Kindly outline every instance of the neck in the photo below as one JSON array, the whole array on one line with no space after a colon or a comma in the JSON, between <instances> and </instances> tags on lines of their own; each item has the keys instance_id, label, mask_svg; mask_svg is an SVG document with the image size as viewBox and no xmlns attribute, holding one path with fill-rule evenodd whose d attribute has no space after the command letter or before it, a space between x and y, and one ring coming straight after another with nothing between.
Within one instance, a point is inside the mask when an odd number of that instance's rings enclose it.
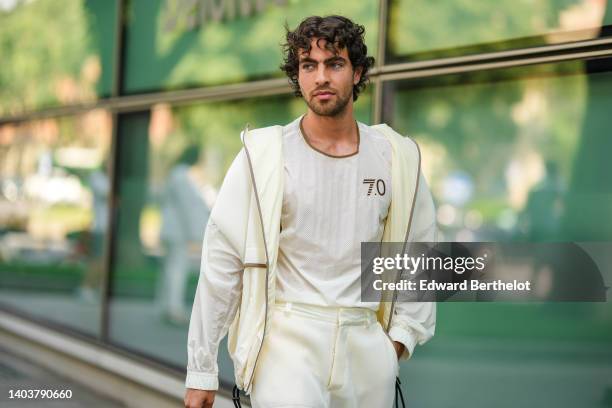
<instances>
[{"instance_id":1,"label":"neck","mask_svg":"<svg viewBox=\"0 0 612 408\"><path fill-rule=\"evenodd\" d=\"M310 138L320 140L327 140L333 142L357 142L357 130L355 124L355 119L353 113L352 104L349 103L344 111L334 117L318 115L309 108L302 121L302 125Z\"/></svg>"}]
</instances>

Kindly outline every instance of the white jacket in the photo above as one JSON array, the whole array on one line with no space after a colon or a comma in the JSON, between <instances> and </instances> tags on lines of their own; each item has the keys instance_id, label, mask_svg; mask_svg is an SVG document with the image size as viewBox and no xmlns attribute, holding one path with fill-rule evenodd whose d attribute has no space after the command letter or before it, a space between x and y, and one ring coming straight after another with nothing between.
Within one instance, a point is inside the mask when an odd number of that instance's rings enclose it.
<instances>
[{"instance_id":1,"label":"white jacket","mask_svg":"<svg viewBox=\"0 0 612 408\"><path fill-rule=\"evenodd\" d=\"M235 382L246 394L250 394L254 370L270 318L269 307L275 300L276 264L277 260L283 188L282 126L274 126L250 131L246 129L241 135L243 147L228 170L211 213L204 237L201 271L193 306L188 335L188 357L186 387L213 390L218 388L217 354L219 342L229 329L228 348L234 364ZM385 124L372 127L387 137L392 147L392 198L383 234L383 242L436 241L435 210L431 196L420 170L420 152L415 142L398 134ZM394 298L382 298L378 312L378 319L391 338L404 344L407 348L401 358L406 359L411 356L417 343L422 344L432 337L435 329L436 311L434 303L395 303Z\"/></svg>"}]
</instances>

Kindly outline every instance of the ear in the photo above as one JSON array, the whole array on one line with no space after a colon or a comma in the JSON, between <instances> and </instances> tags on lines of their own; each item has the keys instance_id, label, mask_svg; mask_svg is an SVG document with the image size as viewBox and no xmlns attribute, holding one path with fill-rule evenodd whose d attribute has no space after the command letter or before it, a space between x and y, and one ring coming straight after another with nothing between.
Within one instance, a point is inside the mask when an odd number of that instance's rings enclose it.
<instances>
[{"instance_id":1,"label":"ear","mask_svg":"<svg viewBox=\"0 0 612 408\"><path fill-rule=\"evenodd\" d=\"M353 81L355 86L359 82L361 78L361 74L363 69L363 67L358 67L358 68L354 70L353 77Z\"/></svg>"}]
</instances>

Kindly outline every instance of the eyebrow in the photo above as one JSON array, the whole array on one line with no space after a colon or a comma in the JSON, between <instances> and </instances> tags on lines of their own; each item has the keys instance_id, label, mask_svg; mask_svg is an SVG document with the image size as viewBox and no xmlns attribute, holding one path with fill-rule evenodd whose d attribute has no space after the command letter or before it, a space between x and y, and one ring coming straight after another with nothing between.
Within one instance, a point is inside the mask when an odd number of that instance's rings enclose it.
<instances>
[{"instance_id":1,"label":"eyebrow","mask_svg":"<svg viewBox=\"0 0 612 408\"><path fill-rule=\"evenodd\" d=\"M338 61L346 62L346 59L338 55L328 58L323 61L324 64L329 64ZM299 62L300 64L306 62L314 63L318 63L319 62L309 57L303 57Z\"/></svg>"}]
</instances>

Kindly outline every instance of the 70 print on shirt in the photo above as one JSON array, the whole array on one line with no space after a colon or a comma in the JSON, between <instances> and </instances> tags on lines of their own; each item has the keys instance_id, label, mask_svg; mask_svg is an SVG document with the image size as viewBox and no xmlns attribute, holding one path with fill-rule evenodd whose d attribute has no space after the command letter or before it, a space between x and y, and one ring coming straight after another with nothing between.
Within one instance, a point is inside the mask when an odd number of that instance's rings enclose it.
<instances>
[{"instance_id":1,"label":"70 print on shirt","mask_svg":"<svg viewBox=\"0 0 612 408\"><path fill-rule=\"evenodd\" d=\"M385 183L383 179L375 179L367 178L363 180L363 184L364 184L368 185L367 196L371 196L372 193L374 189L374 186L376 186L376 192L373 194L376 195L384 196L386 191L386 187Z\"/></svg>"}]
</instances>

